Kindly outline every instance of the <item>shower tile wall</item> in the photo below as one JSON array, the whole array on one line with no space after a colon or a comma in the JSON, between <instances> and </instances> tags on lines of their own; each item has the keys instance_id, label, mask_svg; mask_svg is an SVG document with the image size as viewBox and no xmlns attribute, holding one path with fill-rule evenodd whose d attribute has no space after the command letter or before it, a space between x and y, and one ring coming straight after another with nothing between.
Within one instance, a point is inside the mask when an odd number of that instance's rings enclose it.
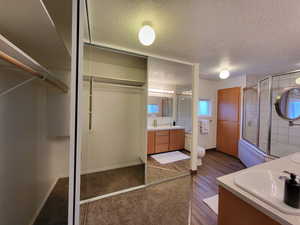
<instances>
[{"instance_id":1,"label":"shower tile wall","mask_svg":"<svg viewBox=\"0 0 300 225\"><path fill-rule=\"evenodd\" d=\"M299 152L300 142L300 127L296 126L290 127L289 128L288 121L283 119L278 116L275 110L274 104L275 102L275 98L283 92L285 88L294 87L300 87L300 85L295 84L295 80L300 76L300 72L295 74L287 75L275 77L273 79L273 89L272 100L273 104L272 109L272 125L271 148L271 155L277 156L281 157L295 152Z\"/></svg>"}]
</instances>

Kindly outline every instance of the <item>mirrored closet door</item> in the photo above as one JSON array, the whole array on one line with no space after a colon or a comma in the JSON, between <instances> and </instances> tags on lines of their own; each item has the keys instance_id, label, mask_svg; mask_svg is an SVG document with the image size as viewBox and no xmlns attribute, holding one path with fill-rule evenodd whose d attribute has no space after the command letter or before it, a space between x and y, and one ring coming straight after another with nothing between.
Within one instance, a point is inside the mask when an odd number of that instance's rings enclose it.
<instances>
[{"instance_id":1,"label":"mirrored closet door","mask_svg":"<svg viewBox=\"0 0 300 225\"><path fill-rule=\"evenodd\" d=\"M148 83L147 122L147 135L148 139L147 150L147 184L153 184L189 174L190 168L190 160L192 117L192 98L191 94L192 84L192 68L191 66L150 57L148 60Z\"/></svg>"},{"instance_id":2,"label":"mirrored closet door","mask_svg":"<svg viewBox=\"0 0 300 225\"><path fill-rule=\"evenodd\" d=\"M83 119L81 162L81 193L80 199L84 201L127 189L137 187L145 184L146 126L146 104L147 90L146 86L147 72L147 58L130 55L119 52L113 51L90 44L84 44L84 65L83 88L82 105Z\"/></svg>"}]
</instances>

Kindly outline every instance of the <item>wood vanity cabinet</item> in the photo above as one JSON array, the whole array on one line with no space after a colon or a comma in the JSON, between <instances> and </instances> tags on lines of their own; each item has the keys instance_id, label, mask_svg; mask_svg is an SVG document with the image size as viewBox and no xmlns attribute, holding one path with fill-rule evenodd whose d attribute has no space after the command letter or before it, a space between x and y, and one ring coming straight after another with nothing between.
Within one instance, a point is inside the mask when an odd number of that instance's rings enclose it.
<instances>
[{"instance_id":1,"label":"wood vanity cabinet","mask_svg":"<svg viewBox=\"0 0 300 225\"><path fill-rule=\"evenodd\" d=\"M168 130L158 130L160 131L156 131L155 148L155 153L157 153L169 151L169 143L170 135L169 137L170 131Z\"/></svg>"},{"instance_id":2,"label":"wood vanity cabinet","mask_svg":"<svg viewBox=\"0 0 300 225\"><path fill-rule=\"evenodd\" d=\"M267 215L261 212L232 193L219 185L219 203L218 224L221 225L280 225L280 224Z\"/></svg>"},{"instance_id":3,"label":"wood vanity cabinet","mask_svg":"<svg viewBox=\"0 0 300 225\"><path fill-rule=\"evenodd\" d=\"M170 130L170 139L169 148L170 152L172 150L184 149L185 139L185 133L183 129L180 129L176 130Z\"/></svg>"},{"instance_id":4,"label":"wood vanity cabinet","mask_svg":"<svg viewBox=\"0 0 300 225\"><path fill-rule=\"evenodd\" d=\"M172 130L166 130L148 131L148 146L147 153L150 154L165 152L169 151L176 150L184 149L185 135L184 129L176 129Z\"/></svg>"},{"instance_id":5,"label":"wood vanity cabinet","mask_svg":"<svg viewBox=\"0 0 300 225\"><path fill-rule=\"evenodd\" d=\"M154 154L155 152L155 131L148 131L147 147L147 154Z\"/></svg>"}]
</instances>

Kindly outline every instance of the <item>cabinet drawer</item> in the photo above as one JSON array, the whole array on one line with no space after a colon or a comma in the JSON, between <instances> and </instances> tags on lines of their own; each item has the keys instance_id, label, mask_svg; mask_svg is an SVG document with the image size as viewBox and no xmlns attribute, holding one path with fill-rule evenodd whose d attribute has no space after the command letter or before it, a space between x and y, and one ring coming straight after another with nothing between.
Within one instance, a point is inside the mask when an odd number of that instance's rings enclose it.
<instances>
[{"instance_id":1,"label":"cabinet drawer","mask_svg":"<svg viewBox=\"0 0 300 225\"><path fill-rule=\"evenodd\" d=\"M174 130L170 130L170 133L175 134L185 135L183 134L185 133L184 129L176 129Z\"/></svg>"},{"instance_id":2,"label":"cabinet drawer","mask_svg":"<svg viewBox=\"0 0 300 225\"><path fill-rule=\"evenodd\" d=\"M156 136L156 142L155 140L156 144L156 145L167 144L169 144L169 135L162 135L160 136Z\"/></svg>"},{"instance_id":3,"label":"cabinet drawer","mask_svg":"<svg viewBox=\"0 0 300 225\"><path fill-rule=\"evenodd\" d=\"M168 136L169 134L169 130L159 130L161 131L156 131L156 136Z\"/></svg>"},{"instance_id":4,"label":"cabinet drawer","mask_svg":"<svg viewBox=\"0 0 300 225\"><path fill-rule=\"evenodd\" d=\"M155 153L165 152L169 150L169 144L162 144L160 145L156 145Z\"/></svg>"}]
</instances>

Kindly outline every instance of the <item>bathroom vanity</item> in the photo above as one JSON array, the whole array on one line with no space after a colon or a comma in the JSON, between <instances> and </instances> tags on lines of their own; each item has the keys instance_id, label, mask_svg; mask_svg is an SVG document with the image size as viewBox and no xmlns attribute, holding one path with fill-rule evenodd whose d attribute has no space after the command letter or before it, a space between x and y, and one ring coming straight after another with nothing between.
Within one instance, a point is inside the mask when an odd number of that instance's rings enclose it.
<instances>
[{"instance_id":1,"label":"bathroom vanity","mask_svg":"<svg viewBox=\"0 0 300 225\"><path fill-rule=\"evenodd\" d=\"M169 151L178 150L184 149L185 141L185 132L183 127L179 126L166 126L168 127L163 126L159 127L148 127L148 143L147 154L152 154L165 152Z\"/></svg>"},{"instance_id":2,"label":"bathroom vanity","mask_svg":"<svg viewBox=\"0 0 300 225\"><path fill-rule=\"evenodd\" d=\"M287 176L283 171L288 171L294 173L299 174L300 170L300 154L298 153L262 164L234 173L218 178L219 190L219 205L218 224L221 225L276 225L282 224L287 225L300 225L300 209L293 208L283 203L284 179L279 179L280 176Z\"/></svg>"}]
</instances>

